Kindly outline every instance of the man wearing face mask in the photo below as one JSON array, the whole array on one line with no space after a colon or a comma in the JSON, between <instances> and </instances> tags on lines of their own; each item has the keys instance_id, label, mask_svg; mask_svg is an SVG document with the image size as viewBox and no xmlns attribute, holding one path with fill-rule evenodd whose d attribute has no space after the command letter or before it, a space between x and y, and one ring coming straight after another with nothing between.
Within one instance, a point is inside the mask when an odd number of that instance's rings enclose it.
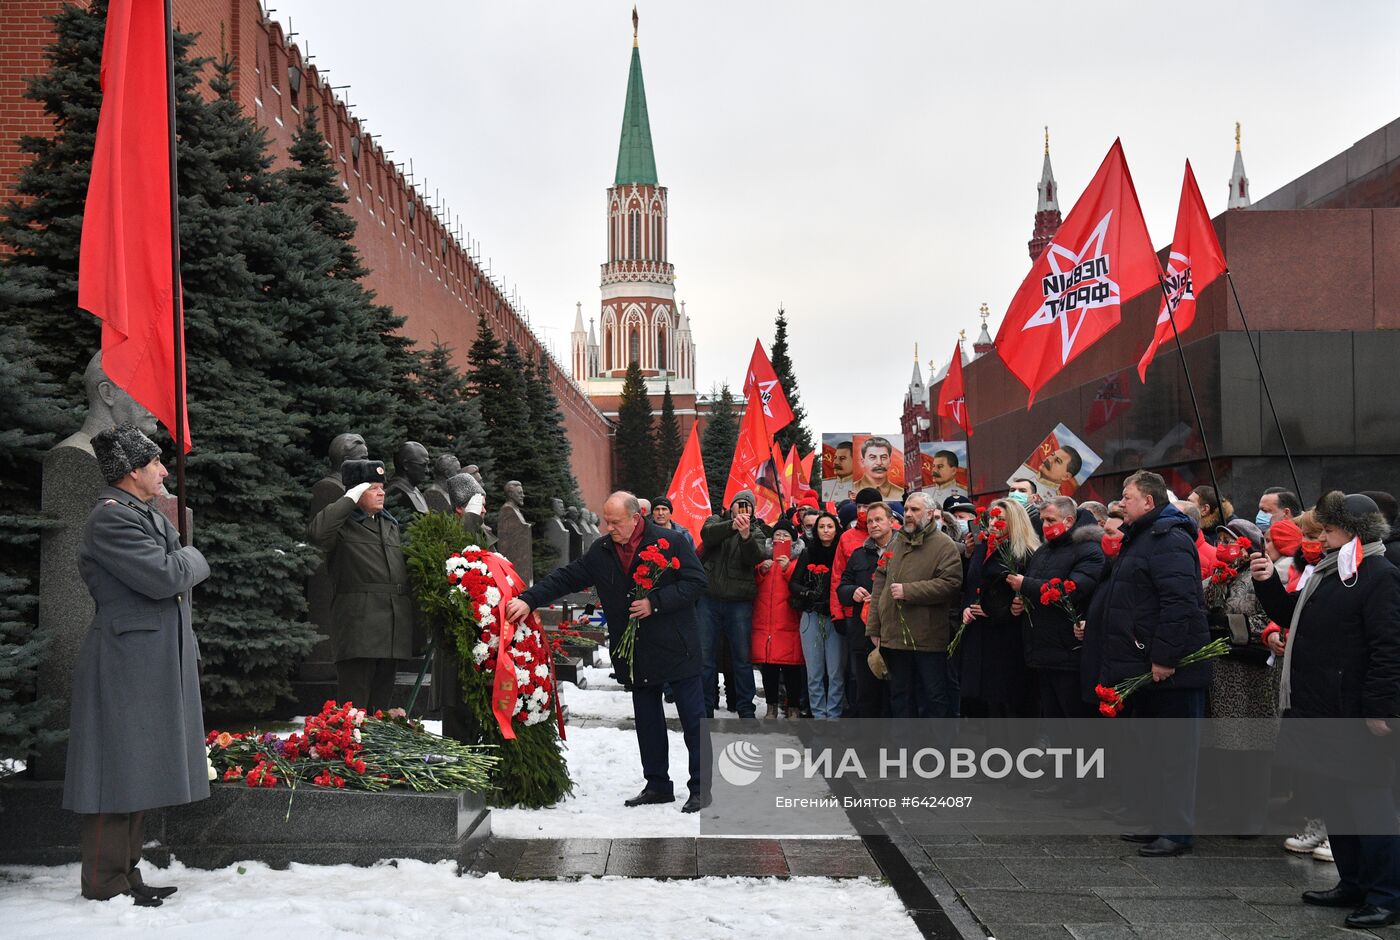
<instances>
[{"instance_id":1,"label":"man wearing face mask","mask_svg":"<svg viewBox=\"0 0 1400 940\"><path fill-rule=\"evenodd\" d=\"M1042 525L1040 512L1041 500L1034 481L1025 477L1015 479L1010 483L1007 498L1015 500L1026 508L1038 537L1042 535Z\"/></svg>"},{"instance_id":2,"label":"man wearing face mask","mask_svg":"<svg viewBox=\"0 0 1400 940\"><path fill-rule=\"evenodd\" d=\"M830 610L834 628L843 636L847 634L846 621L854 615L850 605L843 605L838 595L838 588L852 553L863 544L866 538L866 511L869 506L881 501L879 491L873 488L866 488L859 491L855 498L855 519L850 528L841 533L832 565L830 592Z\"/></svg>"}]
</instances>

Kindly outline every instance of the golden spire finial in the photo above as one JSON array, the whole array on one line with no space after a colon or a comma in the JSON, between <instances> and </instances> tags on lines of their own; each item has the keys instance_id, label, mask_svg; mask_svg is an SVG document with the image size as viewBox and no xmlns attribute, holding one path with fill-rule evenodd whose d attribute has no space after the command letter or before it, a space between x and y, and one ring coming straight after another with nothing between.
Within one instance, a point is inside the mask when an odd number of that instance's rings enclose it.
<instances>
[{"instance_id":1,"label":"golden spire finial","mask_svg":"<svg viewBox=\"0 0 1400 940\"><path fill-rule=\"evenodd\" d=\"M990 317L990 310L988 304L984 302L980 306L979 311L979 315L984 321Z\"/></svg>"},{"instance_id":2,"label":"golden spire finial","mask_svg":"<svg viewBox=\"0 0 1400 940\"><path fill-rule=\"evenodd\" d=\"M966 329L960 329L959 334L959 345L966 340Z\"/></svg>"},{"instance_id":3,"label":"golden spire finial","mask_svg":"<svg viewBox=\"0 0 1400 940\"><path fill-rule=\"evenodd\" d=\"M634 30L634 48L638 48L638 34L639 18L636 5L634 4L632 15L632 19Z\"/></svg>"},{"instance_id":4,"label":"golden spire finial","mask_svg":"<svg viewBox=\"0 0 1400 940\"><path fill-rule=\"evenodd\" d=\"M928 361L928 365L929 373L931 377L936 375L937 369L935 359L931 358Z\"/></svg>"},{"instance_id":5,"label":"golden spire finial","mask_svg":"<svg viewBox=\"0 0 1400 940\"><path fill-rule=\"evenodd\" d=\"M914 358L916 365L919 359L918 342L915 342Z\"/></svg>"},{"instance_id":6,"label":"golden spire finial","mask_svg":"<svg viewBox=\"0 0 1400 940\"><path fill-rule=\"evenodd\" d=\"M1235 124L1235 136L1236 152L1241 152L1241 124L1237 121Z\"/></svg>"},{"instance_id":7,"label":"golden spire finial","mask_svg":"<svg viewBox=\"0 0 1400 940\"><path fill-rule=\"evenodd\" d=\"M1048 125L1044 127L1044 152L1047 157L1049 154L1049 140Z\"/></svg>"}]
</instances>

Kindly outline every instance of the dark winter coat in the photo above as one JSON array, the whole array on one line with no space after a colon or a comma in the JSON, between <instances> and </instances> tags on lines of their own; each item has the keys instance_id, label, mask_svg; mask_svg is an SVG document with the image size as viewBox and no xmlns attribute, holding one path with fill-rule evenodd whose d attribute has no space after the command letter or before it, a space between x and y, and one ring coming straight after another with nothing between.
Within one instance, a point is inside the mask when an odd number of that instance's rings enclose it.
<instances>
[{"instance_id":1,"label":"dark winter coat","mask_svg":"<svg viewBox=\"0 0 1400 940\"><path fill-rule=\"evenodd\" d=\"M1383 541L1385 548L1385 557L1391 564L1400 568L1400 528L1393 526L1391 532Z\"/></svg>"},{"instance_id":2,"label":"dark winter coat","mask_svg":"<svg viewBox=\"0 0 1400 940\"><path fill-rule=\"evenodd\" d=\"M1184 514L1171 505L1153 511L1126 528L1122 548L1109 578L1100 589L1106 597L1091 606L1091 618L1086 628L1100 634L1102 644L1100 682L1110 686L1133 676L1150 672L1153 664L1173 668L1185 656L1205 646L1210 640L1195 543L1196 525ZM1211 664L1201 663L1177 671L1170 679L1144 687L1140 695L1160 689L1206 688L1211 682Z\"/></svg>"},{"instance_id":3,"label":"dark winter coat","mask_svg":"<svg viewBox=\"0 0 1400 940\"><path fill-rule=\"evenodd\" d=\"M1043 542L1026 564L1021 591L1028 609L1028 617L1023 631L1027 664L1034 668L1078 671L1083 644L1073 636L1075 623L1060 602L1043 607L1040 602L1042 588L1053 578L1073 581L1076 589L1069 598L1080 619L1086 618L1095 591L1108 574L1107 561L1100 546L1104 532L1089 511L1080 509L1069 531L1052 542Z\"/></svg>"},{"instance_id":4,"label":"dark winter coat","mask_svg":"<svg viewBox=\"0 0 1400 940\"><path fill-rule=\"evenodd\" d=\"M808 570L809 565L821 564L816 558L817 551L810 545L797 560L797 568L790 580L790 591L793 605L802 613L813 612L829 616L831 612L830 604L832 571L817 575ZM834 561L834 552L829 550L826 554L833 556L825 565L830 570Z\"/></svg>"},{"instance_id":5,"label":"dark winter coat","mask_svg":"<svg viewBox=\"0 0 1400 940\"><path fill-rule=\"evenodd\" d=\"M988 616L977 618L967 625L955 654L961 697L1009 707L1017 714L1023 713L1030 703L1031 679L1025 660L1022 628L1024 617L1011 614L1010 607L1015 593L1006 582L1008 570L997 553L987 554L985 537L975 542L965 578L962 602L962 610L979 603Z\"/></svg>"},{"instance_id":6,"label":"dark winter coat","mask_svg":"<svg viewBox=\"0 0 1400 940\"><path fill-rule=\"evenodd\" d=\"M1292 643L1290 707L1282 715L1276 749L1278 762L1330 776L1374 786L1389 786L1393 771L1394 737L1376 738L1367 731L1361 718L1388 718L1400 712L1400 572L1382 555L1364 558L1352 587L1344 586L1335 570L1329 573L1315 586L1302 611ZM1252 582L1265 612L1277 623L1288 625L1301 595L1288 593L1276 575L1265 582Z\"/></svg>"},{"instance_id":7,"label":"dark winter coat","mask_svg":"<svg viewBox=\"0 0 1400 940\"><path fill-rule=\"evenodd\" d=\"M413 656L414 606L406 563L401 544L399 523L385 510L373 518L348 498L339 498L317 514L308 527L309 540L326 554L326 566L335 590L331 611L331 639L334 660L338 662L358 658L409 658Z\"/></svg>"},{"instance_id":8,"label":"dark winter coat","mask_svg":"<svg viewBox=\"0 0 1400 940\"><path fill-rule=\"evenodd\" d=\"M853 611L852 621L858 622L856 629L862 632L865 620L864 605L854 600L854 591L862 587L868 591L872 590L879 559L882 554L893 549L895 539L899 533L894 533L884 548L880 548L872 538L867 537L861 545L852 552L846 563L837 592L840 603Z\"/></svg>"},{"instance_id":9,"label":"dark winter coat","mask_svg":"<svg viewBox=\"0 0 1400 940\"><path fill-rule=\"evenodd\" d=\"M792 665L803 665L799 614L790 604L790 580L795 574L796 562L793 558L785 568L775 562L767 572L763 572L761 563L755 573L758 589L753 611L751 650L753 664Z\"/></svg>"},{"instance_id":10,"label":"dark winter coat","mask_svg":"<svg viewBox=\"0 0 1400 940\"><path fill-rule=\"evenodd\" d=\"M735 530L728 514L719 514L711 517L703 526L701 531L704 559L704 569L708 582L707 597L724 601L753 601L757 595L757 585L753 569L763 558L764 539L770 534L758 519L753 520L748 538L744 538Z\"/></svg>"},{"instance_id":11,"label":"dark winter coat","mask_svg":"<svg viewBox=\"0 0 1400 940\"><path fill-rule=\"evenodd\" d=\"M667 559L679 558L681 568L662 574L649 596L653 613L639 622L635 643L635 665L629 681L637 686L654 686L699 675L701 666L699 637L695 606L706 590L706 574L690 545L674 537L671 531L647 522L642 540L627 572L623 570L611 538L597 538L579 559L550 573L520 596L534 610L568 594L595 588L606 616L611 649L616 649L627 625L635 586L632 577L641 561L641 549L666 539L668 547L659 550ZM621 679L629 667L622 661L613 662Z\"/></svg>"},{"instance_id":12,"label":"dark winter coat","mask_svg":"<svg viewBox=\"0 0 1400 940\"><path fill-rule=\"evenodd\" d=\"M70 731L62 806L76 813L127 813L192 802L209 796L201 697L197 665L198 648L191 624L190 589L208 578L211 570L197 548L180 546L177 530L162 513L123 490L104 486L86 523L78 559L78 572L97 605L93 621L83 641L73 677Z\"/></svg>"}]
</instances>

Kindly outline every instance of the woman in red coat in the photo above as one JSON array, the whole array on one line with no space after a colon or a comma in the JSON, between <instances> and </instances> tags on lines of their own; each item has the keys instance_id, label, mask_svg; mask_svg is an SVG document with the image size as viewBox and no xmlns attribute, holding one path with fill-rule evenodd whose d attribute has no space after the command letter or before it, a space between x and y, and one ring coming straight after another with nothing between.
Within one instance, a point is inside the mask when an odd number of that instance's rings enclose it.
<instances>
[{"instance_id":1,"label":"woman in red coat","mask_svg":"<svg viewBox=\"0 0 1400 940\"><path fill-rule=\"evenodd\" d=\"M781 684L785 692L786 718L798 718L800 693L803 685L800 613L790 602L789 582L796 567L796 560L792 555L794 529L787 520L780 520L773 530L773 558L764 561L755 568L758 590L754 607L752 631L752 662L761 668L765 698L768 702L766 718L773 719L779 717L778 691Z\"/></svg>"}]
</instances>

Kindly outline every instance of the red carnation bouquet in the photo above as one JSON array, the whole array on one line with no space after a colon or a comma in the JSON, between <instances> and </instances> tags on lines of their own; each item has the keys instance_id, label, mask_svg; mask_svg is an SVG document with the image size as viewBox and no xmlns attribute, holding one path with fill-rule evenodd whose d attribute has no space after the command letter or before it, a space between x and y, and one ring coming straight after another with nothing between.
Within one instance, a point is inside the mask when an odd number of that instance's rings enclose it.
<instances>
[{"instance_id":1,"label":"red carnation bouquet","mask_svg":"<svg viewBox=\"0 0 1400 940\"><path fill-rule=\"evenodd\" d=\"M1106 717L1115 717L1122 711L1129 696L1153 681L1151 671L1122 681L1112 687L1096 685L1095 692L1099 700L1099 713ZM1178 664L1178 669L1228 655L1230 648L1228 640L1220 638L1183 658Z\"/></svg>"},{"instance_id":2,"label":"red carnation bouquet","mask_svg":"<svg viewBox=\"0 0 1400 940\"><path fill-rule=\"evenodd\" d=\"M1009 532L1009 525L1001 506L994 506L989 509L984 521L984 528L987 533L986 558L996 553L1010 574L1019 574L1019 562L1015 555Z\"/></svg>"},{"instance_id":3,"label":"red carnation bouquet","mask_svg":"<svg viewBox=\"0 0 1400 940\"><path fill-rule=\"evenodd\" d=\"M831 570L827 565L808 564L805 569L814 577L817 592L819 596L825 596L829 591L829 582L827 578ZM827 635L827 622L829 618L827 615L819 615L819 638L824 647Z\"/></svg>"},{"instance_id":4,"label":"red carnation bouquet","mask_svg":"<svg viewBox=\"0 0 1400 940\"><path fill-rule=\"evenodd\" d=\"M1223 542L1217 546L1216 560L1211 569L1205 591L1207 608L1223 607L1225 603L1232 585L1248 565L1248 553L1253 543L1247 538L1241 537L1233 542Z\"/></svg>"},{"instance_id":5,"label":"red carnation bouquet","mask_svg":"<svg viewBox=\"0 0 1400 940\"><path fill-rule=\"evenodd\" d=\"M1077 611L1071 596L1077 591L1077 585L1073 580L1057 578L1053 578L1041 587L1040 600L1041 606L1045 607L1058 606L1066 612L1073 624L1077 622L1083 618Z\"/></svg>"},{"instance_id":6,"label":"red carnation bouquet","mask_svg":"<svg viewBox=\"0 0 1400 940\"><path fill-rule=\"evenodd\" d=\"M633 602L647 598L655 588L660 578L669 570L680 569L680 560L674 557L668 559L661 552L669 548L669 540L662 538L655 543L642 549L640 553L641 560L633 575L634 587L632 597ZM636 634L639 623L638 618L632 617L628 622L616 652L617 657L628 662L630 667L634 659Z\"/></svg>"}]
</instances>

